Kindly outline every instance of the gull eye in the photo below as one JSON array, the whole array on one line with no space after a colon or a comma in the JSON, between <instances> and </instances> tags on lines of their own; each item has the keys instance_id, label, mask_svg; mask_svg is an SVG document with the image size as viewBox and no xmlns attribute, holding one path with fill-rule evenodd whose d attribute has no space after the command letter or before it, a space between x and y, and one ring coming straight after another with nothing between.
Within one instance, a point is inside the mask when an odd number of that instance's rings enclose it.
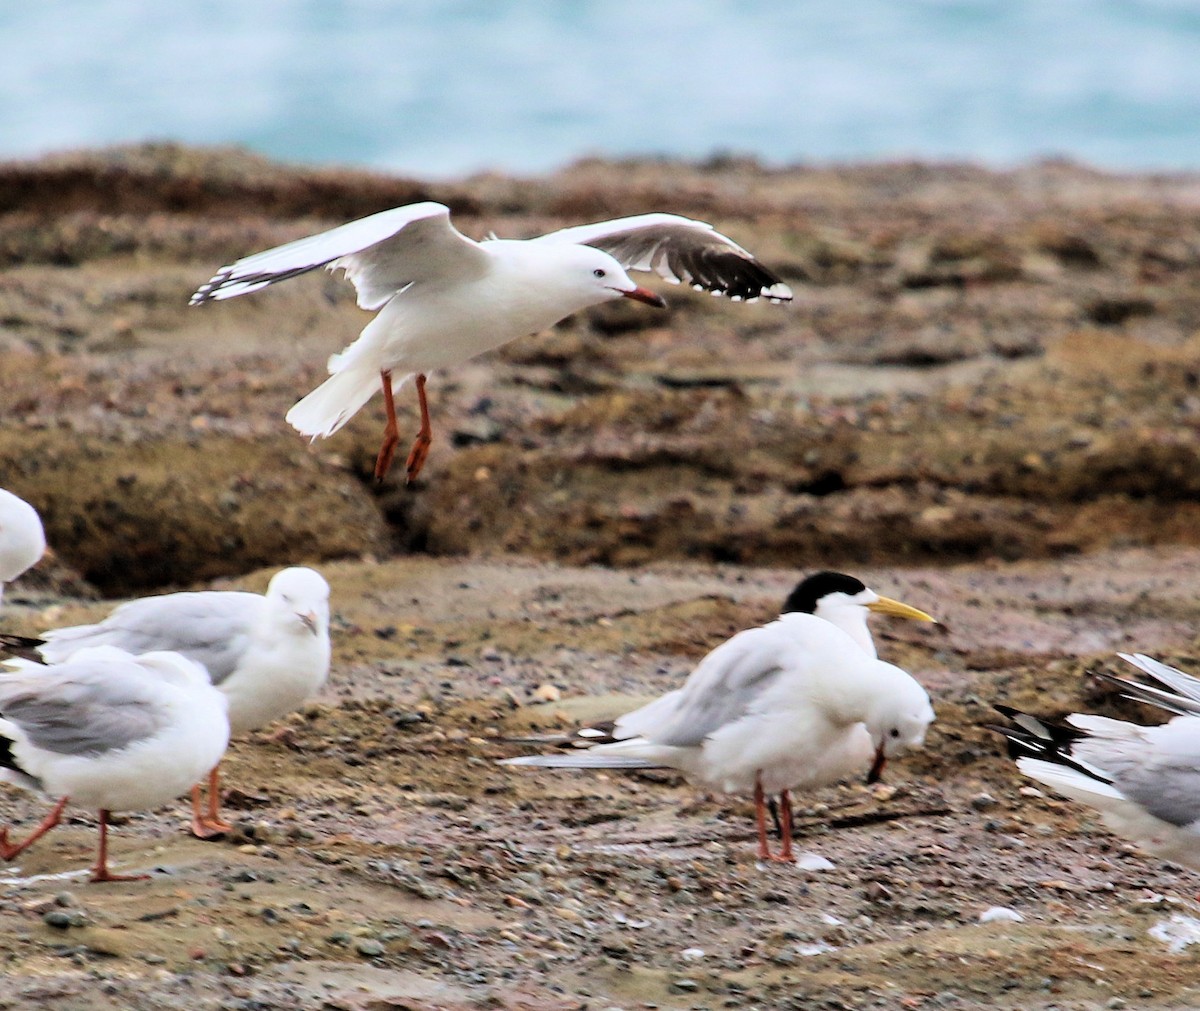
<instances>
[{"instance_id":1,"label":"gull eye","mask_svg":"<svg viewBox=\"0 0 1200 1011\"><path fill-rule=\"evenodd\" d=\"M898 728L893 727L890 731L890 736L893 738L898 738L900 735Z\"/></svg>"},{"instance_id":2,"label":"gull eye","mask_svg":"<svg viewBox=\"0 0 1200 1011\"><path fill-rule=\"evenodd\" d=\"M593 275L598 278L602 278L606 277L606 271L601 268L597 268L593 270Z\"/></svg>"}]
</instances>

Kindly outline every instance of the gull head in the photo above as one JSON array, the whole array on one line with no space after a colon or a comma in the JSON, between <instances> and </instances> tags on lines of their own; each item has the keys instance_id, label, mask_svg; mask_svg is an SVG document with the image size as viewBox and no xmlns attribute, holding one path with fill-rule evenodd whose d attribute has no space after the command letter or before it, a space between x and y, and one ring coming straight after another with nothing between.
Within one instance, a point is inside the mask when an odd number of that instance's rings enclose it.
<instances>
[{"instance_id":1,"label":"gull head","mask_svg":"<svg viewBox=\"0 0 1200 1011\"><path fill-rule=\"evenodd\" d=\"M327 633L329 618L329 586L323 577L313 569L302 567L293 567L282 570L273 577L268 587L266 597L270 611L284 628L290 629L301 635L321 636Z\"/></svg>"},{"instance_id":2,"label":"gull head","mask_svg":"<svg viewBox=\"0 0 1200 1011\"><path fill-rule=\"evenodd\" d=\"M629 277L625 269L609 254L589 246L573 245L555 245L554 250L558 280L565 286L574 290L581 299L587 299L587 305L625 297L659 308L666 308L666 301L656 293L638 285Z\"/></svg>"},{"instance_id":3,"label":"gull head","mask_svg":"<svg viewBox=\"0 0 1200 1011\"><path fill-rule=\"evenodd\" d=\"M935 716L927 692L912 677L898 668L892 668L897 677L880 687L865 723L874 748L874 759L867 778L869 784L880 780L887 759L922 745L928 728Z\"/></svg>"}]
</instances>

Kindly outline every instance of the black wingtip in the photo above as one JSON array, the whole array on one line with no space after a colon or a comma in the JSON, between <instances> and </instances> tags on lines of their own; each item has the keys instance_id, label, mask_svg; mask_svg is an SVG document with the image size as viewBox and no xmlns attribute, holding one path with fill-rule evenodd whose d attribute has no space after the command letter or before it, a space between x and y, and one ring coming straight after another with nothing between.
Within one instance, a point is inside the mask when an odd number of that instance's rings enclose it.
<instances>
[{"instance_id":1,"label":"black wingtip","mask_svg":"<svg viewBox=\"0 0 1200 1011\"><path fill-rule=\"evenodd\" d=\"M8 633L0 633L0 653L3 657L23 659L41 663L40 647L46 644L46 639L24 636Z\"/></svg>"}]
</instances>

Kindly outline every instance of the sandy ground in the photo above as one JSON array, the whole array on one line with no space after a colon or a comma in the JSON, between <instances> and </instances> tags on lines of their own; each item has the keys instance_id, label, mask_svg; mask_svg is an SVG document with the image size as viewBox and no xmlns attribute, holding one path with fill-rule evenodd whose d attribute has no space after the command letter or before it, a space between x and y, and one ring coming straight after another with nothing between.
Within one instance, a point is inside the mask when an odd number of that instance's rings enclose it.
<instances>
[{"instance_id":1,"label":"sandy ground","mask_svg":"<svg viewBox=\"0 0 1200 1011\"><path fill-rule=\"evenodd\" d=\"M477 179L435 187L361 174L297 172L239 154L156 146L0 167L0 461L4 483L39 505L58 555L7 595L4 627L24 633L104 614L114 597L185 585L262 587L281 564L318 563L333 585L335 656L332 682L279 739L238 740L227 761L238 828L228 840L201 844L182 832L183 809L131 814L114 836L119 867L154 872L147 883L93 887L83 881L96 833L85 811L0 873L0 1005L13 1007L252 1008L1186 1007L1200 1005L1194 955L1150 933L1196 910L1197 878L1114 839L1089 813L1020 781L987 726L996 700L1055 715L1080 707L1147 721L1154 716L1097 688L1086 672L1114 668L1116 649L1138 648L1195 671L1200 593L1198 500L1200 179L1111 177L1056 163L998 175L959 165L767 172L750 163L578 165L546 180ZM675 292L668 314L628 306L593 313L436 379L431 386L437 443L418 486L367 481L381 419L373 402L344 434L308 449L281 417L363 319L337 280L313 278L236 302L187 311L186 294L228 258L370 210L426 197L448 201L470 233L530 234L559 224L660 208L707 217L778 266L798 292L794 307L740 306ZM825 872L756 865L747 800L699 795L673 774L605 775L501 769L492 760L522 751L503 739L611 715L679 682L702 654L737 629L768 619L801 572L832 565L939 616L943 629L878 621L880 650L927 685L939 714L925 749L893 767L882 789L850 784L799 798L800 844L834 862ZM0 797L0 814L27 828L39 815L40 801L11 790ZM1022 922L979 920L994 905L1016 910Z\"/></svg>"}]
</instances>

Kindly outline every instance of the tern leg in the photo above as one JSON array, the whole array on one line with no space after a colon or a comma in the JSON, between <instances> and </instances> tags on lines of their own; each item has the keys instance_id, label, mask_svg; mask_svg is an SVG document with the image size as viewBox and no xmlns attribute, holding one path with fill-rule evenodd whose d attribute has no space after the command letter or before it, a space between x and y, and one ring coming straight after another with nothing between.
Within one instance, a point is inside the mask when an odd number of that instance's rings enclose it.
<instances>
[{"instance_id":1,"label":"tern leg","mask_svg":"<svg viewBox=\"0 0 1200 1011\"><path fill-rule=\"evenodd\" d=\"M766 802L768 811L771 817L776 835L782 839L783 835L783 829L779 814L779 807L774 797L770 797Z\"/></svg>"},{"instance_id":2,"label":"tern leg","mask_svg":"<svg viewBox=\"0 0 1200 1011\"><path fill-rule=\"evenodd\" d=\"M191 833L198 838L209 839L225 834L232 829L232 825L224 821L220 816L219 764L210 773L208 778L209 800L207 814L202 809L200 784L194 786L191 793L193 814Z\"/></svg>"},{"instance_id":3,"label":"tern leg","mask_svg":"<svg viewBox=\"0 0 1200 1011\"><path fill-rule=\"evenodd\" d=\"M766 826L766 813L763 789L760 776L756 774L754 793L755 812L758 838L758 859L763 860L772 860L772 855L769 849Z\"/></svg>"},{"instance_id":4,"label":"tern leg","mask_svg":"<svg viewBox=\"0 0 1200 1011\"><path fill-rule=\"evenodd\" d=\"M419 373L415 380L419 401L421 420L419 432L413 443L406 463L407 475L407 482L412 482L417 478L426 460L432 439L431 425L425 390L426 374Z\"/></svg>"},{"instance_id":5,"label":"tern leg","mask_svg":"<svg viewBox=\"0 0 1200 1011\"><path fill-rule=\"evenodd\" d=\"M779 793L779 804L782 816L781 834L782 838L782 845L778 860L794 864L795 858L792 847L793 841L793 814L789 791L784 790Z\"/></svg>"},{"instance_id":6,"label":"tern leg","mask_svg":"<svg viewBox=\"0 0 1200 1011\"><path fill-rule=\"evenodd\" d=\"M62 813L69 799L63 796L28 837L15 845L8 842L8 827L0 828L0 859L8 861L14 858L31 844L60 823Z\"/></svg>"},{"instance_id":7,"label":"tern leg","mask_svg":"<svg viewBox=\"0 0 1200 1011\"><path fill-rule=\"evenodd\" d=\"M390 370L381 370L381 380L385 403L386 422L383 440L377 457L374 473L375 481L381 482L389 470L399 439L399 433L396 415Z\"/></svg>"},{"instance_id":8,"label":"tern leg","mask_svg":"<svg viewBox=\"0 0 1200 1011\"><path fill-rule=\"evenodd\" d=\"M107 857L107 832L109 811L102 808L99 812L99 846L97 859L90 882L96 883L144 880L150 878L149 874L127 875L115 874L109 871Z\"/></svg>"}]
</instances>

